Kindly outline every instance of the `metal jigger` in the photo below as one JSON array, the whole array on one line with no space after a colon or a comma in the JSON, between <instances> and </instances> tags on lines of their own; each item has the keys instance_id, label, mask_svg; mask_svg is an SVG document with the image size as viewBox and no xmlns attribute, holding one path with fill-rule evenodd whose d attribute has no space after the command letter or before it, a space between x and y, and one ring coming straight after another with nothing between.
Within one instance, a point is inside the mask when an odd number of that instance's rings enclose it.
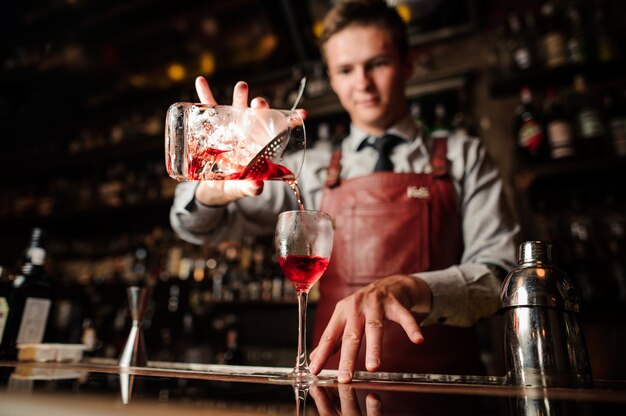
<instances>
[{"instance_id":1,"label":"metal jigger","mask_svg":"<svg viewBox=\"0 0 626 416\"><path fill-rule=\"evenodd\" d=\"M132 320L132 325L129 336L119 360L119 366L123 368L147 366L147 362L144 338L141 326L145 309L146 308L151 291L149 288L141 288L136 286L132 286L127 289L130 313Z\"/></svg>"}]
</instances>

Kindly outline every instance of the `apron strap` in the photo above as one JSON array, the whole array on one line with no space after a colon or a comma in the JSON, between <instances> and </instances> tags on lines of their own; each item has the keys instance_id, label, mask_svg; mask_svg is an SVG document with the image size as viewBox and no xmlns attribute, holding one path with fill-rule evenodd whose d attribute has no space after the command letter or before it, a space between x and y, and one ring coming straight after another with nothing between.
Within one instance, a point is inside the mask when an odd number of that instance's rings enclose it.
<instances>
[{"instance_id":1,"label":"apron strap","mask_svg":"<svg viewBox=\"0 0 626 416\"><path fill-rule=\"evenodd\" d=\"M332 154L329 168L327 170L327 175L325 183L325 186L332 189L339 185L341 180L340 176L341 172L341 157L342 155L341 146L337 146L333 151Z\"/></svg>"},{"instance_id":2,"label":"apron strap","mask_svg":"<svg viewBox=\"0 0 626 416\"><path fill-rule=\"evenodd\" d=\"M447 145L448 137L442 137L433 139L433 151L431 161L432 173L434 177L446 177L448 174ZM325 182L325 186L332 189L338 186L341 180L340 176L341 172L341 159L342 153L340 145L333 150L331 158L330 164L327 170L327 176Z\"/></svg>"}]
</instances>

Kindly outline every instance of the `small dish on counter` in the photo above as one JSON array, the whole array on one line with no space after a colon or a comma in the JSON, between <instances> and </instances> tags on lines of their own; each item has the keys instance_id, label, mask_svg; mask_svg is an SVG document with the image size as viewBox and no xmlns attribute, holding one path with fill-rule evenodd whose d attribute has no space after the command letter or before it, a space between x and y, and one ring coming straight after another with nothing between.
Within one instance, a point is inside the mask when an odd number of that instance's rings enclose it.
<instances>
[{"instance_id":1,"label":"small dish on counter","mask_svg":"<svg viewBox=\"0 0 626 416\"><path fill-rule=\"evenodd\" d=\"M86 348L86 345L82 344L70 344L48 343L41 343L39 344L18 344L18 361L53 362L76 362L82 360L83 352Z\"/></svg>"}]
</instances>

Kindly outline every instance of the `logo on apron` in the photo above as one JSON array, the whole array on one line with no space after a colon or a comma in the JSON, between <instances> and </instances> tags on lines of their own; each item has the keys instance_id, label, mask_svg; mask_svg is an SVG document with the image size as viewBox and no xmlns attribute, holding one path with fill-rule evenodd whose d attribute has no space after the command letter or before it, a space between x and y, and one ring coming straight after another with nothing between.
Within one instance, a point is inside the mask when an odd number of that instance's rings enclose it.
<instances>
[{"instance_id":1,"label":"logo on apron","mask_svg":"<svg viewBox=\"0 0 626 416\"><path fill-rule=\"evenodd\" d=\"M414 186L411 186L407 187L407 195L409 198L422 199L426 199L430 197L430 193L428 187L423 186L419 187Z\"/></svg>"}]
</instances>

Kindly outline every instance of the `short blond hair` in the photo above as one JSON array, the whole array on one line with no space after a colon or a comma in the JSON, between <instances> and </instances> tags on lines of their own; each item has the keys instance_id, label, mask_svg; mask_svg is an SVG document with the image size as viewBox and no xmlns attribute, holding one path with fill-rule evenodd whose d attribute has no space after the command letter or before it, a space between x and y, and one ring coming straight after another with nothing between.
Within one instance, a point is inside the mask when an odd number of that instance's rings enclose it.
<instances>
[{"instance_id":1,"label":"short blond hair","mask_svg":"<svg viewBox=\"0 0 626 416\"><path fill-rule=\"evenodd\" d=\"M406 25L398 13L395 8L388 6L384 0L344 0L338 2L327 14L323 21L323 30L319 40L319 44L322 56L325 60L324 51L324 46L332 36L349 26L353 25L362 26L378 26L383 28L389 32L393 42L396 46L401 59L405 59L408 54L409 45Z\"/></svg>"}]
</instances>

